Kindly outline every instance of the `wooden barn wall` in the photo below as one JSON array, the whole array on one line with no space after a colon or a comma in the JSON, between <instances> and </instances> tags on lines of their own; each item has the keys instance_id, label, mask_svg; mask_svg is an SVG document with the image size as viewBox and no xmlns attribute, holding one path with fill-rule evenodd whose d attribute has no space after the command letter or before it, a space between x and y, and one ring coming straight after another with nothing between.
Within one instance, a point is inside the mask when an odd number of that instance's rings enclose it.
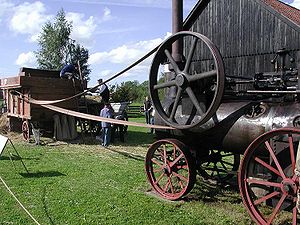
<instances>
[{"instance_id":1,"label":"wooden barn wall","mask_svg":"<svg viewBox=\"0 0 300 225\"><path fill-rule=\"evenodd\" d=\"M275 52L281 48L285 48L290 50L294 50L293 55L300 49L300 36L299 27L288 24L287 19L283 19L271 10L259 3L259 0L212 0L189 30L198 32L208 37L219 49L225 64L225 71L226 75L236 76L251 77L257 72L270 71L274 71L274 66L269 61L274 58ZM195 62L194 65L196 70L200 66L211 64L202 60L211 58L205 49L197 49L194 58Z\"/></svg>"}]
</instances>

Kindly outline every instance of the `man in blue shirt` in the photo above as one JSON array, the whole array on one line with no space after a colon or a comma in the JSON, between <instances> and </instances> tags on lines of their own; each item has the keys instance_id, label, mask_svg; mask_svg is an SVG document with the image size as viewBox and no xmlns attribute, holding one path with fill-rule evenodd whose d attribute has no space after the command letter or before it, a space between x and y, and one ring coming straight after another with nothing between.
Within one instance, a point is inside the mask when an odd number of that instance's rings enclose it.
<instances>
[{"instance_id":1,"label":"man in blue shirt","mask_svg":"<svg viewBox=\"0 0 300 225\"><path fill-rule=\"evenodd\" d=\"M111 127L111 123L102 121L101 123L102 129L102 140L103 138L102 146L107 147L110 143ZM104 107L100 112L100 117L108 118L112 118L112 109L109 103L106 103Z\"/></svg>"},{"instance_id":2,"label":"man in blue shirt","mask_svg":"<svg viewBox=\"0 0 300 225\"><path fill-rule=\"evenodd\" d=\"M68 64L64 66L60 72L60 77L63 78L68 79L72 78L73 74L77 71L77 66L72 64Z\"/></svg>"}]
</instances>

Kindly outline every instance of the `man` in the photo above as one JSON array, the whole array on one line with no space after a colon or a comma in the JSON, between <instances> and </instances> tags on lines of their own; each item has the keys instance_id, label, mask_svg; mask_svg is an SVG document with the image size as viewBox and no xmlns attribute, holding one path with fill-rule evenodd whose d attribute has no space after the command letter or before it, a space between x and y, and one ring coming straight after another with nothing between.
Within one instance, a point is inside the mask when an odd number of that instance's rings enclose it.
<instances>
[{"instance_id":1,"label":"man","mask_svg":"<svg viewBox=\"0 0 300 225\"><path fill-rule=\"evenodd\" d=\"M105 102L104 103L110 102L109 101L110 94L108 86L105 84L103 84L99 86L97 91L100 95L103 98L101 99ZM101 79L99 79L98 82L100 84L104 81Z\"/></svg>"},{"instance_id":2,"label":"man","mask_svg":"<svg viewBox=\"0 0 300 225\"><path fill-rule=\"evenodd\" d=\"M144 105L144 109L146 121L147 124L150 124L151 108L152 105L150 100L149 99L147 95L145 98Z\"/></svg>"},{"instance_id":3,"label":"man","mask_svg":"<svg viewBox=\"0 0 300 225\"><path fill-rule=\"evenodd\" d=\"M76 73L78 68L77 65L73 64L68 64L64 66L60 72L60 77L65 79L69 79L73 78L74 73Z\"/></svg>"},{"instance_id":4,"label":"man","mask_svg":"<svg viewBox=\"0 0 300 225\"><path fill-rule=\"evenodd\" d=\"M101 123L102 129L102 137L103 143L102 141L102 146L107 147L110 143L111 127L111 123L102 121ZM112 109L109 103L107 102L104 107L100 112L100 117L108 118L112 118Z\"/></svg>"}]
</instances>

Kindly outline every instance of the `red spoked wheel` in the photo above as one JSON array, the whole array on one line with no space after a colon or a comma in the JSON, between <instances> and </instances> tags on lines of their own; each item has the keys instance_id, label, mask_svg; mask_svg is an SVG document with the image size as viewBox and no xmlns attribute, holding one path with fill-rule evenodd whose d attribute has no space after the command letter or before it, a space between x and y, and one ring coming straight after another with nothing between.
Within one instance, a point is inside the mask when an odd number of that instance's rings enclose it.
<instances>
[{"instance_id":1,"label":"red spoked wheel","mask_svg":"<svg viewBox=\"0 0 300 225\"><path fill-rule=\"evenodd\" d=\"M156 142L151 145L148 151L146 156L145 167L147 176L150 183L154 190L165 199L174 200L179 199L188 193L193 187L195 183L196 177L195 162L187 148L183 143L175 139L164 139Z\"/></svg>"},{"instance_id":2,"label":"red spoked wheel","mask_svg":"<svg viewBox=\"0 0 300 225\"><path fill-rule=\"evenodd\" d=\"M24 140L29 141L30 137L30 129L28 120L24 120L22 124L22 132Z\"/></svg>"},{"instance_id":3,"label":"red spoked wheel","mask_svg":"<svg viewBox=\"0 0 300 225\"><path fill-rule=\"evenodd\" d=\"M293 128L283 128L267 132L260 136L251 143L247 149L240 166L239 177L239 187L243 202L253 220L258 224L292 224L294 225L299 224L299 218L296 206L297 200L297 192L299 188L299 178L295 175L296 159L296 153L298 148L300 136L300 130Z\"/></svg>"}]
</instances>

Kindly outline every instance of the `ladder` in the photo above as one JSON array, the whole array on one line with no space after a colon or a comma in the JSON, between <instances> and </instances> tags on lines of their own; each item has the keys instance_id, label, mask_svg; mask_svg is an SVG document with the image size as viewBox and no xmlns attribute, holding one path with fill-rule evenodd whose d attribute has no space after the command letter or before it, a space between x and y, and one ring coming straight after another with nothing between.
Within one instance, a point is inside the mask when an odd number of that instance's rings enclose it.
<instances>
[{"instance_id":1,"label":"ladder","mask_svg":"<svg viewBox=\"0 0 300 225\"><path fill-rule=\"evenodd\" d=\"M85 92L80 98L78 98L77 104L78 108L78 112L89 114L88 106ZM92 136L91 126L91 122L89 119L88 124L86 123L87 121L80 118L79 117L79 122L81 131L81 135L83 139L84 138L83 134L87 132L86 131L90 132L91 136ZM83 92L85 88L84 87L84 83L82 74L79 61L77 61L80 80L80 92ZM76 87L74 84L75 91L74 89L76 95ZM87 128L88 126L88 130Z\"/></svg>"}]
</instances>

